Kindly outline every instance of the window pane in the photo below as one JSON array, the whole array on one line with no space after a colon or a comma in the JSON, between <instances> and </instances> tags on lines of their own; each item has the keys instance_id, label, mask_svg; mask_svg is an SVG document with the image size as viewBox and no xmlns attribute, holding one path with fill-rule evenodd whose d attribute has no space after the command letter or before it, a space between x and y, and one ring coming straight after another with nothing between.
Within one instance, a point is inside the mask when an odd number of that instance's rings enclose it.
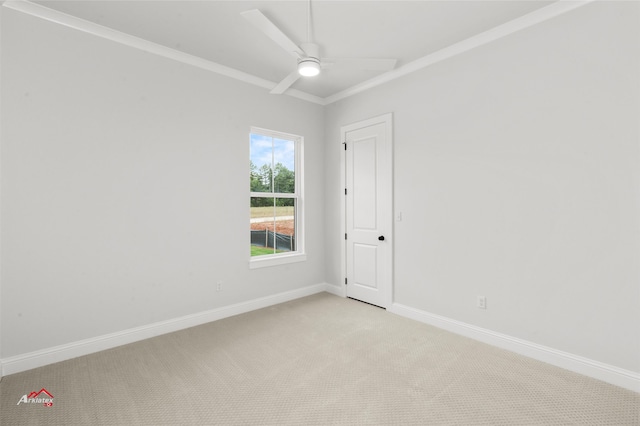
<instances>
[{"instance_id":1,"label":"window pane","mask_svg":"<svg viewBox=\"0 0 640 426\"><path fill-rule=\"evenodd\" d=\"M278 250L285 251L296 251L295 236L295 226L296 222L295 217L295 199L288 199L280 198L276 200L275 234L276 242L275 246Z\"/></svg>"},{"instance_id":2,"label":"window pane","mask_svg":"<svg viewBox=\"0 0 640 426\"><path fill-rule=\"evenodd\" d=\"M273 143L274 175L274 192L281 193L295 193L295 145L294 141L274 138Z\"/></svg>"},{"instance_id":3,"label":"window pane","mask_svg":"<svg viewBox=\"0 0 640 426\"><path fill-rule=\"evenodd\" d=\"M273 172L273 138L257 134L250 134L250 191L255 192L272 192Z\"/></svg>"},{"instance_id":4,"label":"window pane","mask_svg":"<svg viewBox=\"0 0 640 426\"><path fill-rule=\"evenodd\" d=\"M251 217L250 221L251 235L251 256L257 256L287 252L296 250L295 235L295 199L251 197Z\"/></svg>"},{"instance_id":5,"label":"window pane","mask_svg":"<svg viewBox=\"0 0 640 426\"><path fill-rule=\"evenodd\" d=\"M250 220L251 248L251 256L267 255L276 253L275 249L273 244L269 244L273 239L273 224L275 221L275 207L273 198L251 197L251 216Z\"/></svg>"}]
</instances>

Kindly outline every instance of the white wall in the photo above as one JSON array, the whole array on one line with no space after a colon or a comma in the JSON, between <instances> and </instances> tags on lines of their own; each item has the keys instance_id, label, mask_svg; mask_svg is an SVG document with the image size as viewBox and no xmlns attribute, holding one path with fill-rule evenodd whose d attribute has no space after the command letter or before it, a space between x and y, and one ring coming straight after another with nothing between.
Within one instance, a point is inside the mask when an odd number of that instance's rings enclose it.
<instances>
[{"instance_id":1,"label":"white wall","mask_svg":"<svg viewBox=\"0 0 640 426\"><path fill-rule=\"evenodd\" d=\"M324 281L323 183L323 107L288 97L268 95L268 91L11 10L2 10L2 265L1 288L2 358L14 356L317 284ZM305 136L306 236L307 261L285 266L248 270L248 133L251 125ZM224 281L221 293L214 289L217 280Z\"/></svg>"},{"instance_id":2,"label":"white wall","mask_svg":"<svg viewBox=\"0 0 640 426\"><path fill-rule=\"evenodd\" d=\"M344 279L340 276L340 181L340 126L389 112L394 113L394 210L403 214L402 222L395 222L394 299L396 303L635 372L640 372L640 250L639 119L640 115L639 64L640 38L639 3L594 3L330 106L325 110L327 147L325 161L327 281L338 286ZM475 307L477 294L487 296L487 311Z\"/></svg>"}]
</instances>

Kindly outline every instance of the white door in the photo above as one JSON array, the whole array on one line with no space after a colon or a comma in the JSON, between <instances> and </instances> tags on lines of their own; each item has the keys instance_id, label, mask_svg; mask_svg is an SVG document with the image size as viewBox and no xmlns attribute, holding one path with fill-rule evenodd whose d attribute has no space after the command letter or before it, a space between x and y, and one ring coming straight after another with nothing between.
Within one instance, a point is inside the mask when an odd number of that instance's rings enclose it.
<instances>
[{"instance_id":1,"label":"white door","mask_svg":"<svg viewBox=\"0 0 640 426\"><path fill-rule=\"evenodd\" d=\"M345 150L345 251L346 293L349 297L386 308L392 300L392 182L391 114L341 128L346 145Z\"/></svg>"}]
</instances>

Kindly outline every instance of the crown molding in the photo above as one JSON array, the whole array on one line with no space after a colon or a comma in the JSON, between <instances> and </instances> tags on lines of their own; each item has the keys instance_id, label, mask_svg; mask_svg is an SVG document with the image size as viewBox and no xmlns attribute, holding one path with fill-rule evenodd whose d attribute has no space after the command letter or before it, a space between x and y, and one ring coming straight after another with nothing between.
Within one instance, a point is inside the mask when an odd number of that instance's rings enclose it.
<instances>
[{"instance_id":1,"label":"crown molding","mask_svg":"<svg viewBox=\"0 0 640 426\"><path fill-rule=\"evenodd\" d=\"M333 103L412 73L465 52L545 21L590 3L596 0L584 0L576 1L561 0L481 33L408 63L394 70L388 72L330 96L324 98L324 105Z\"/></svg>"},{"instance_id":2,"label":"crown molding","mask_svg":"<svg viewBox=\"0 0 640 426\"><path fill-rule=\"evenodd\" d=\"M406 64L398 68L324 98L295 89L289 89L283 94L320 105L328 105L417 71L465 52L545 21L590 3L596 0L560 0L547 6L459 42ZM0 6L34 16L125 45L200 68L269 90L273 89L277 83L192 55L134 36L33 3L27 0L2 0Z\"/></svg>"},{"instance_id":3,"label":"crown molding","mask_svg":"<svg viewBox=\"0 0 640 426\"><path fill-rule=\"evenodd\" d=\"M77 30L147 52L206 70L247 83L269 90L273 89L278 84L250 74L189 54L128 34L61 12L43 6L26 0L7 0L1 3L2 7L14 10ZM287 91L287 95L320 105L324 104L324 99L298 90L292 89Z\"/></svg>"}]
</instances>

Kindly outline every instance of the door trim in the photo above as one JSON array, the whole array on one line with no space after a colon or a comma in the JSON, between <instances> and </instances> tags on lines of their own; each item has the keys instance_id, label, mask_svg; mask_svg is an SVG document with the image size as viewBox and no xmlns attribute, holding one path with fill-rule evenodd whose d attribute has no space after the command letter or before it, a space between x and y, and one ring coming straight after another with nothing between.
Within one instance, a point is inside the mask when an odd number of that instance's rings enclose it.
<instances>
[{"instance_id":1,"label":"door trim","mask_svg":"<svg viewBox=\"0 0 640 426\"><path fill-rule=\"evenodd\" d=\"M392 127L393 123L393 113L389 113L340 127L340 148L341 152L340 175L340 191L343 195L346 187L346 156L344 146L346 135L350 131L378 124L385 124L385 135L388 146L388 167L390 174L387 184L388 198L391 202L390 210L387 220L388 237L390 246L390 266L387 276L388 285L384 294L384 308L390 308L393 302L394 252L394 231L393 227L394 223L393 190L393 131ZM341 282L340 286L343 297L347 297L347 285L343 282L347 275L346 254L347 247L344 237L346 230L346 203L345 196L341 195L340 200L340 233L338 236L342 242L340 245L341 278Z\"/></svg>"}]
</instances>

